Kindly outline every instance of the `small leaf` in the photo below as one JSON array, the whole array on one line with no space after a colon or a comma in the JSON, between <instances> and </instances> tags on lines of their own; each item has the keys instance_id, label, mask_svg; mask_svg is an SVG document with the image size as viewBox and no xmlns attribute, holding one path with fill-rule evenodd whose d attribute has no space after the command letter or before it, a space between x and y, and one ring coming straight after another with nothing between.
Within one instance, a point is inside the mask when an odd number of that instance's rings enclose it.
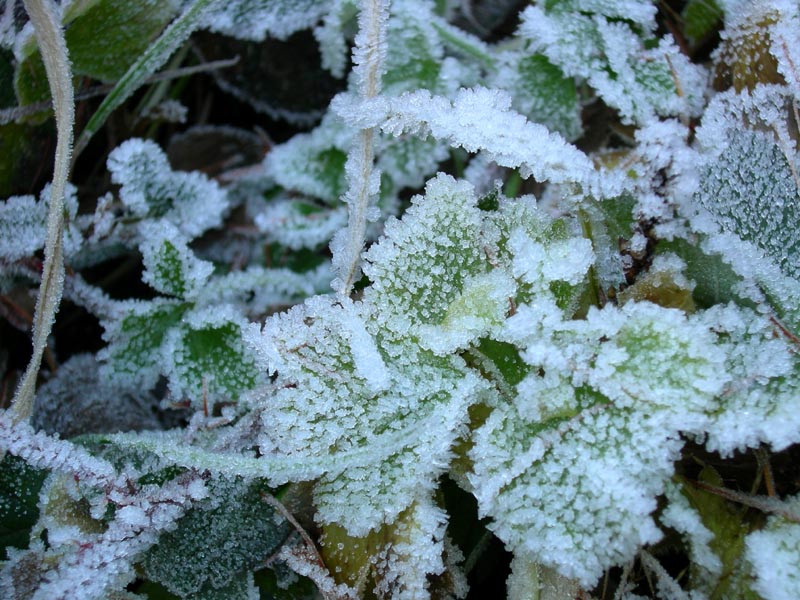
<instances>
[{"instance_id":1,"label":"small leaf","mask_svg":"<svg viewBox=\"0 0 800 600\"><path fill-rule=\"evenodd\" d=\"M173 329L168 335L162 356L166 361L164 368L170 380L170 390L178 398L188 398L197 408L208 408L218 401L236 401L242 391L251 389L260 378L254 358L242 342L242 319L230 308L223 305L195 311L186 316L182 325Z\"/></svg>"},{"instance_id":2,"label":"small leaf","mask_svg":"<svg viewBox=\"0 0 800 600\"><path fill-rule=\"evenodd\" d=\"M161 349L168 332L179 323L190 306L185 303L158 300L151 302L131 302L121 318L104 322L105 332L104 338L110 343L97 357L104 361L103 371L106 376L121 383L150 389L154 386L163 369Z\"/></svg>"},{"instance_id":3,"label":"small leaf","mask_svg":"<svg viewBox=\"0 0 800 600\"><path fill-rule=\"evenodd\" d=\"M147 551L141 562L145 577L162 584L173 593L186 597L198 593L220 594L230 586L235 586L244 574L267 561L285 541L292 527L262 498L262 494L271 492L259 481L247 482L237 479L217 478L208 483L211 490L209 498L191 509L178 521L176 530L162 534L158 543Z\"/></svg>"},{"instance_id":4,"label":"small leaf","mask_svg":"<svg viewBox=\"0 0 800 600\"><path fill-rule=\"evenodd\" d=\"M141 279L159 292L183 299L191 299L199 295L213 271L213 265L206 261L199 260L188 246L188 239L173 225L167 221L157 222L148 221L141 224L139 229L143 240L141 245L145 270Z\"/></svg>"},{"instance_id":5,"label":"small leaf","mask_svg":"<svg viewBox=\"0 0 800 600\"><path fill-rule=\"evenodd\" d=\"M0 464L0 545L2 549L1 560L8 560L7 548L11 547L24 549L28 547L30 530L36 522L39 514L38 502L39 492L48 473L31 467L21 459L7 454Z\"/></svg>"}]
</instances>

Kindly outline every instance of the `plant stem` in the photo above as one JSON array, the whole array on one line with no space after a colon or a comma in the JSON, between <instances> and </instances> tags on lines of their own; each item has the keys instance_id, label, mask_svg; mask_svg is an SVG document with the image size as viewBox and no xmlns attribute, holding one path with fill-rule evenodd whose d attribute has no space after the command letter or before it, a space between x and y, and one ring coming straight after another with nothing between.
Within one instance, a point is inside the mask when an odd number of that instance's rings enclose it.
<instances>
[{"instance_id":1,"label":"plant stem","mask_svg":"<svg viewBox=\"0 0 800 600\"><path fill-rule=\"evenodd\" d=\"M361 253L365 240L370 206L372 199L378 196L380 185L380 175L374 168L374 128L366 128L361 130L348 157L346 172L349 186L344 198L348 205L348 227L331 243L334 254L333 264L337 276L332 285L336 292L347 295L360 274ZM383 56L386 36L385 25L389 11L389 0L362 0L359 19L359 31L353 53L355 75L358 81L359 95L364 99L373 98L380 94Z\"/></svg>"},{"instance_id":2,"label":"plant stem","mask_svg":"<svg viewBox=\"0 0 800 600\"><path fill-rule=\"evenodd\" d=\"M74 102L71 71L66 44L58 13L51 0L24 0L24 5L34 27L36 37L45 68L53 100L57 129L57 141L53 179L51 187L42 279L33 320L33 355L15 395L11 417L17 422L28 419L32 413L36 381L44 350L61 297L63 286L63 254L64 196L69 173L73 135L74 113Z\"/></svg>"}]
</instances>

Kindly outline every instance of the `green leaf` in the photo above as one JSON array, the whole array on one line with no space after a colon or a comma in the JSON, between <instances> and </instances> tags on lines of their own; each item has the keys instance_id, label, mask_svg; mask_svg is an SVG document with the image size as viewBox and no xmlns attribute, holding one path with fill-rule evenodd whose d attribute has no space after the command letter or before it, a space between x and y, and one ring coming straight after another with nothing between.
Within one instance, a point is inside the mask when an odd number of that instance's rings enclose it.
<instances>
[{"instance_id":1,"label":"green leaf","mask_svg":"<svg viewBox=\"0 0 800 600\"><path fill-rule=\"evenodd\" d=\"M440 324L444 319L451 304L459 295L467 279L487 271L489 266L481 244L481 214L473 188L465 182L458 182L442 174L427 183L425 196L412 198L412 206L406 212L402 221L387 222L384 238L365 254L364 272L373 283L364 296L375 305L377 319L386 322L386 326L394 329L423 324Z\"/></svg>"},{"instance_id":2,"label":"green leaf","mask_svg":"<svg viewBox=\"0 0 800 600\"><path fill-rule=\"evenodd\" d=\"M680 257L686 263L685 275L696 284L691 294L695 302L701 307L705 308L718 304L724 304L732 301L747 305L734 291L736 285L742 282L742 278L735 273L729 264L724 261L719 254L707 254L700 249L699 245L679 238L672 240L661 240L656 247L656 254L672 253Z\"/></svg>"},{"instance_id":3,"label":"green leaf","mask_svg":"<svg viewBox=\"0 0 800 600\"><path fill-rule=\"evenodd\" d=\"M174 396L188 398L198 408L208 408L218 401L236 401L241 392L253 388L260 377L254 358L242 342L242 324L235 314L221 305L188 314L183 325L170 333L165 354L166 363L165 368L170 380L170 389Z\"/></svg>"},{"instance_id":4,"label":"green leaf","mask_svg":"<svg viewBox=\"0 0 800 600\"><path fill-rule=\"evenodd\" d=\"M509 53L507 59L512 63L505 68L497 70L498 76L497 83L510 90L514 98L514 106L531 121L543 124L553 131L559 132L568 140L574 140L581 136L582 130L579 101L574 78L567 77L560 68L554 65L542 54ZM516 70L511 82L503 79Z\"/></svg>"},{"instance_id":5,"label":"green leaf","mask_svg":"<svg viewBox=\"0 0 800 600\"><path fill-rule=\"evenodd\" d=\"M154 386L163 369L161 348L168 332L180 322L190 305L186 303L163 301L132 302L119 320L111 320L103 323L106 330L105 337L110 344L97 355L105 362L104 369L106 376L123 383L148 389Z\"/></svg>"},{"instance_id":6,"label":"green leaf","mask_svg":"<svg viewBox=\"0 0 800 600\"><path fill-rule=\"evenodd\" d=\"M0 545L3 549L0 559L4 560L8 559L6 548L11 547L24 549L28 547L30 530L36 522L39 514L38 501L39 492L48 472L30 467L23 459L7 454L0 464Z\"/></svg>"},{"instance_id":7,"label":"green leaf","mask_svg":"<svg viewBox=\"0 0 800 600\"><path fill-rule=\"evenodd\" d=\"M208 7L213 5L213 0L194 0L176 20L152 43L148 44L145 51L134 56L138 56L92 116L75 144L74 154L77 156L96 132L102 127L109 115L145 82L147 78L161 67L178 47L199 27Z\"/></svg>"},{"instance_id":8,"label":"green leaf","mask_svg":"<svg viewBox=\"0 0 800 600\"><path fill-rule=\"evenodd\" d=\"M721 571L713 576L709 573L704 573L694 562L692 568L692 588L701 590L712 600L722 600L730 598L740 598L744 600L755 600L759 597L752 589L747 566L744 560L745 540L751 527L743 518L741 509L736 508L718 495L678 478L682 494L697 513L703 524L714 536L708 543L709 550L720 559ZM718 473L711 466L704 466L698 477L699 482L718 487L724 487L724 483Z\"/></svg>"},{"instance_id":9,"label":"green leaf","mask_svg":"<svg viewBox=\"0 0 800 600\"><path fill-rule=\"evenodd\" d=\"M800 237L797 233L797 224L800 220L800 193L795 174L784 152L770 134L745 128L730 128L726 147L704 171L696 199L714 215L724 230L733 232L743 239L757 245L788 275L800 280Z\"/></svg>"},{"instance_id":10,"label":"green leaf","mask_svg":"<svg viewBox=\"0 0 800 600\"><path fill-rule=\"evenodd\" d=\"M263 499L262 494L269 494L270 490L259 481L247 482L240 479L217 478L209 482L210 494L209 498L191 509L178 521L176 530L162 534L158 543L145 553L141 566L146 577L163 585L173 593L185 598L200 593L204 597L226 598L230 596L231 590L240 586L244 575L267 560L283 544L291 530L291 526L275 511L274 507Z\"/></svg>"},{"instance_id":11,"label":"green leaf","mask_svg":"<svg viewBox=\"0 0 800 600\"><path fill-rule=\"evenodd\" d=\"M137 58L148 49L152 41L174 16L174 3L157 0L146 0L135 2L115 0L82 0L70 4L62 19L66 27L65 36L74 75L84 75L106 82L112 82L120 78ZM15 84L20 106L49 99L49 90L40 54L32 41L23 50L25 58L18 66Z\"/></svg>"},{"instance_id":12,"label":"green leaf","mask_svg":"<svg viewBox=\"0 0 800 600\"><path fill-rule=\"evenodd\" d=\"M196 298L213 272L213 264L197 258L188 246L188 238L180 233L178 229L166 220L162 222L144 222L140 227L140 233L144 239L141 244L145 269L142 277L143 281L162 293L184 299Z\"/></svg>"},{"instance_id":13,"label":"green leaf","mask_svg":"<svg viewBox=\"0 0 800 600\"><path fill-rule=\"evenodd\" d=\"M723 13L715 0L689 0L682 13L684 21L684 32L690 38L697 41L702 39L714 31L723 18Z\"/></svg>"}]
</instances>

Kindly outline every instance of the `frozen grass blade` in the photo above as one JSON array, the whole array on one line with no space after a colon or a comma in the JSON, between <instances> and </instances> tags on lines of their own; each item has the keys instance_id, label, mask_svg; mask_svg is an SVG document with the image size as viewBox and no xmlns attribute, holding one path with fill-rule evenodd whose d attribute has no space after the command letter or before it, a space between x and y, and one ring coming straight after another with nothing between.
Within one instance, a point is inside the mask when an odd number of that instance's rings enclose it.
<instances>
[{"instance_id":1,"label":"frozen grass blade","mask_svg":"<svg viewBox=\"0 0 800 600\"><path fill-rule=\"evenodd\" d=\"M49 333L60 302L63 285L63 257L64 195L69 173L74 121L74 103L71 73L66 44L58 13L51 0L25 0L24 5L33 24L52 95L57 126L57 141L53 179L51 188L42 279L33 322L33 355L15 395L12 416L15 421L27 420L32 412L36 380Z\"/></svg>"},{"instance_id":2,"label":"frozen grass blade","mask_svg":"<svg viewBox=\"0 0 800 600\"><path fill-rule=\"evenodd\" d=\"M214 5L215 0L196 0L183 14L178 17L128 70L100 105L82 132L76 144L75 151L76 157L83 151L92 137L103 125L111 113L117 108L134 92L158 69L166 62L173 53L202 23L202 19L208 7Z\"/></svg>"}]
</instances>

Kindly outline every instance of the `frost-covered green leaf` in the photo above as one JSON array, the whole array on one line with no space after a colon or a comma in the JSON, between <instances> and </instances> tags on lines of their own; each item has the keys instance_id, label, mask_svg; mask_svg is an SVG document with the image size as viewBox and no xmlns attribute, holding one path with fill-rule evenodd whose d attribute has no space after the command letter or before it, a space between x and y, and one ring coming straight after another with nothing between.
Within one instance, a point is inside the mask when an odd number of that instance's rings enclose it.
<instances>
[{"instance_id":1,"label":"frost-covered green leaf","mask_svg":"<svg viewBox=\"0 0 800 600\"><path fill-rule=\"evenodd\" d=\"M295 457L298 477L304 480L322 478L316 489L317 517L321 522L334 522L344 526L351 535L361 536L384 523L390 523L416 499L430 492L451 455L451 448L467 420L467 406L484 386L456 359L436 357L412 345L395 346L390 355L378 348L365 306L344 301L318 297L267 321L262 334L252 340L269 370L279 374L273 389L264 390L258 402L265 427L259 437L261 453L268 457Z\"/></svg>"},{"instance_id":2,"label":"frost-covered green leaf","mask_svg":"<svg viewBox=\"0 0 800 600\"><path fill-rule=\"evenodd\" d=\"M0 258L8 263L33 255L45 246L50 185L42 191L38 200L32 196L14 196L0 202ZM80 245L80 233L72 222L67 223L64 233L64 245L66 254L74 253ZM68 217L74 220L78 206L75 188L68 185L64 200Z\"/></svg>"},{"instance_id":3,"label":"frost-covered green leaf","mask_svg":"<svg viewBox=\"0 0 800 600\"><path fill-rule=\"evenodd\" d=\"M120 2L116 0L78 0L68 3L63 12L62 21L66 27L65 36L74 75L84 75L106 82L113 82L120 78L139 55L146 50L152 41L177 13L177 1L144 0L139 2ZM17 57L19 64L16 70L15 87L21 104L27 104L49 98L49 92L43 65L33 35L17 46Z\"/></svg>"},{"instance_id":4,"label":"frost-covered green leaf","mask_svg":"<svg viewBox=\"0 0 800 600\"><path fill-rule=\"evenodd\" d=\"M680 448L679 431L701 429L728 377L722 369L724 355L709 328L677 311L637 302L617 309L590 312L587 321L563 321L556 307L522 306L508 322L508 337L522 346L522 357L533 369L517 387L513 402L497 407L475 436L476 445L469 453L475 465L471 479L482 514L494 517L491 527L513 552L519 552L589 586L610 566L631 559L638 547L662 537L651 517Z\"/></svg>"},{"instance_id":5,"label":"frost-covered green leaf","mask_svg":"<svg viewBox=\"0 0 800 600\"><path fill-rule=\"evenodd\" d=\"M669 503L660 516L660 522L680 533L689 548L691 563L688 586L696 594L702 594L710 598L743 598L749 600L757 597L752 588L752 581L747 564L744 559L745 540L749 527L742 519L741 510L720 496L692 484L682 478L677 478L678 485L667 485L666 494ZM697 478L704 484L720 487L724 484L718 473L706 465Z\"/></svg>"},{"instance_id":6,"label":"frost-covered green leaf","mask_svg":"<svg viewBox=\"0 0 800 600\"><path fill-rule=\"evenodd\" d=\"M179 324L190 305L182 302L163 300L151 301L153 302L133 301L127 304L123 315L116 319L109 319L104 323L107 346L97 356L105 362L103 371L106 376L125 385L152 388L161 374L162 362L162 347L168 332L174 327Z\"/></svg>"},{"instance_id":7,"label":"frost-covered green leaf","mask_svg":"<svg viewBox=\"0 0 800 600\"><path fill-rule=\"evenodd\" d=\"M785 116L787 98L783 89L764 85L752 93L744 91L739 95L731 92L716 97L708 110L698 137L706 162L696 200L713 214L723 231L734 233L744 240L754 243L789 275L798 278L800 247L796 225L800 216L800 189L797 175L800 164L796 157ZM730 119L732 115L750 125L744 128ZM774 129L763 131L760 123L768 123Z\"/></svg>"},{"instance_id":8,"label":"frost-covered green leaf","mask_svg":"<svg viewBox=\"0 0 800 600\"><path fill-rule=\"evenodd\" d=\"M193 239L209 229L220 225L223 214L228 207L228 201L225 193L217 184L198 172L172 172L163 151L153 142L137 139L132 139L123 143L109 155L108 168L112 175L112 181L120 186L120 198L125 206L135 218L142 219L149 217L162 218L170 222L189 239Z\"/></svg>"},{"instance_id":9,"label":"frost-covered green leaf","mask_svg":"<svg viewBox=\"0 0 800 600\"><path fill-rule=\"evenodd\" d=\"M142 238L141 247L145 269L142 280L161 293L183 299L194 299L201 291L213 271L213 264L197 258L188 246L188 238L184 235L169 221L148 221L140 225L139 232Z\"/></svg>"},{"instance_id":10,"label":"frost-covered green leaf","mask_svg":"<svg viewBox=\"0 0 800 600\"><path fill-rule=\"evenodd\" d=\"M132 386L121 389L117 381L104 378L100 363L93 354L78 354L63 363L56 374L39 388L36 396L32 421L36 428L51 434L57 433L63 438L71 438L79 434L156 429L161 425L153 409L157 403L147 388L143 389Z\"/></svg>"},{"instance_id":11,"label":"frost-covered green leaf","mask_svg":"<svg viewBox=\"0 0 800 600\"><path fill-rule=\"evenodd\" d=\"M26 548L29 543L29 534L38 517L39 509L37 504L39 492L47 472L30 467L24 460L14 456L6 456L0 464L0 546L2 550L1 558L7 561L9 548Z\"/></svg>"},{"instance_id":12,"label":"frost-covered green leaf","mask_svg":"<svg viewBox=\"0 0 800 600\"><path fill-rule=\"evenodd\" d=\"M235 401L243 391L250 389L261 379L253 356L242 340L243 319L229 306L222 305L188 312L184 317L180 326L170 330L166 337L162 351L162 358L164 369L169 378L170 390L175 397L189 399L198 409L222 401Z\"/></svg>"},{"instance_id":13,"label":"frost-covered green leaf","mask_svg":"<svg viewBox=\"0 0 800 600\"><path fill-rule=\"evenodd\" d=\"M384 132L396 136L411 134L425 138L430 136L471 152L482 151L500 166L518 168L524 178L532 176L539 181L587 183L594 168L584 154L542 125L530 122L523 116L513 110L511 97L502 91L477 87L469 89L459 89L452 100L443 96L433 96L426 90L418 90L395 97L380 97L369 100L357 100L347 95L336 96L331 108L348 123L358 127L377 126ZM464 127L462 123L469 123L471 127Z\"/></svg>"},{"instance_id":14,"label":"frost-covered green leaf","mask_svg":"<svg viewBox=\"0 0 800 600\"><path fill-rule=\"evenodd\" d=\"M261 495L271 493L262 483L237 479L215 478L209 484L209 498L194 507L179 520L175 531L162 534L157 544L148 550L141 562L145 577L162 584L173 593L183 598L224 589L254 568L265 563L283 544L291 530L291 526Z\"/></svg>"},{"instance_id":15,"label":"frost-covered green leaf","mask_svg":"<svg viewBox=\"0 0 800 600\"><path fill-rule=\"evenodd\" d=\"M522 13L521 35L530 42L532 51L540 52L567 75L585 80L607 104L617 109L624 121L642 123L652 119L657 115L696 115L702 106L705 80L703 71L691 63L669 39L654 37L656 7L654 3L630 1L620 2L577 1L548 3L527 7Z\"/></svg>"},{"instance_id":16,"label":"frost-covered green leaf","mask_svg":"<svg viewBox=\"0 0 800 600\"><path fill-rule=\"evenodd\" d=\"M376 317L386 322L384 326L402 336L415 335L415 328L422 324L438 324L444 319L449 306L458 297L466 279L487 272L489 264L481 244L481 212L477 207L477 198L471 186L465 182L457 182L443 175L428 182L425 197L416 197L416 203L406 213L402 221L391 221L386 224L385 237L365 254L364 272L372 282L365 298L376 308Z\"/></svg>"},{"instance_id":17,"label":"frost-covered green leaf","mask_svg":"<svg viewBox=\"0 0 800 600\"><path fill-rule=\"evenodd\" d=\"M716 307L703 316L714 329L725 335L727 361L726 370L736 376L728 385L720 401L721 410L714 415L708 427L707 447L724 455L730 455L734 450L757 447L762 443L768 443L777 451L800 441L800 424L795 405L800 378L800 365L797 360L795 342L790 339L767 317L757 316L749 311L722 307Z\"/></svg>"},{"instance_id":18,"label":"frost-covered green leaf","mask_svg":"<svg viewBox=\"0 0 800 600\"><path fill-rule=\"evenodd\" d=\"M440 87L440 74L444 53L437 33L432 23L434 17L431 3L415 0L399 0L394 2L387 29L387 56L382 79L384 93L392 95L417 89L427 89L433 92Z\"/></svg>"},{"instance_id":19,"label":"frost-covered green leaf","mask_svg":"<svg viewBox=\"0 0 800 600\"><path fill-rule=\"evenodd\" d=\"M351 144L352 134L337 120L329 117L309 133L293 136L289 141L274 148L267 154L264 162L265 174L284 188L332 203L337 201L346 188L344 173L344 167L347 156L345 150Z\"/></svg>"},{"instance_id":20,"label":"frost-covered green leaf","mask_svg":"<svg viewBox=\"0 0 800 600\"><path fill-rule=\"evenodd\" d=\"M395 523L387 525L362 537L354 538L343 529L335 525L325 525L321 541L322 553L328 567L340 580L356 590L361 598L372 588L380 597L404 599L429 597L430 576L442 573L445 567L442 555L446 543L445 538L446 514L428 498L423 498L401 513Z\"/></svg>"},{"instance_id":21,"label":"frost-covered green leaf","mask_svg":"<svg viewBox=\"0 0 800 600\"><path fill-rule=\"evenodd\" d=\"M569 141L577 139L582 133L579 102L575 81L564 75L560 68L554 65L541 53L534 54L518 51L510 51L500 55L498 67L494 71L495 76L491 81L492 86L508 90L513 95L513 107L527 117L531 122L543 124L553 131L560 133Z\"/></svg>"},{"instance_id":22,"label":"frost-covered green leaf","mask_svg":"<svg viewBox=\"0 0 800 600\"><path fill-rule=\"evenodd\" d=\"M328 11L328 2L321 0L235 0L217 3L203 18L203 25L209 30L242 39L256 42L263 41L267 37L275 37L279 39L285 39L295 32L315 25Z\"/></svg>"}]
</instances>

